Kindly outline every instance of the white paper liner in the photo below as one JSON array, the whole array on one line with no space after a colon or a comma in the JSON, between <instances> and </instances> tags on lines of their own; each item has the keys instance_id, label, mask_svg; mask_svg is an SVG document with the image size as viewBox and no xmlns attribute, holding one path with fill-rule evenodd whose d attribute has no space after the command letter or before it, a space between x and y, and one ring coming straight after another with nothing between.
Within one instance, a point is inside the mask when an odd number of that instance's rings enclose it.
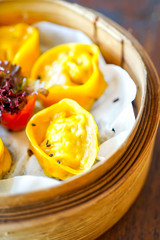
<instances>
[{"instance_id":1,"label":"white paper liner","mask_svg":"<svg viewBox=\"0 0 160 240\"><path fill-rule=\"evenodd\" d=\"M131 102L135 99L136 93L136 86L126 71L119 67L114 65L106 65L105 61L100 55L100 61L99 66L108 84L105 92L97 102L93 106L90 112L92 113L99 128L99 136L101 144L99 147L98 160L106 161L110 156L117 151L119 147L123 144L130 133L135 122L135 118ZM13 159L13 166L9 174L6 178L11 177L0 181L0 195L11 195L25 193L39 190L55 186L62 183L62 182L45 176L42 169L35 156L28 157L27 151L29 147L29 142L24 131L11 133L1 126L0 127L0 136L11 152ZM43 52L57 45L72 42L78 42L88 44L92 41L82 32L62 26L47 22L41 22L34 25L39 29L40 35L40 44L42 52Z\"/></svg>"},{"instance_id":2,"label":"white paper liner","mask_svg":"<svg viewBox=\"0 0 160 240\"><path fill-rule=\"evenodd\" d=\"M1 195L4 194L8 193L8 195L12 195L26 193L32 191L36 191L45 189L51 187L59 185L61 183L58 181L50 178L39 176L39 177L27 175L23 176L16 176L13 178L8 179L6 180L4 179L0 181L0 191Z\"/></svg>"}]
</instances>

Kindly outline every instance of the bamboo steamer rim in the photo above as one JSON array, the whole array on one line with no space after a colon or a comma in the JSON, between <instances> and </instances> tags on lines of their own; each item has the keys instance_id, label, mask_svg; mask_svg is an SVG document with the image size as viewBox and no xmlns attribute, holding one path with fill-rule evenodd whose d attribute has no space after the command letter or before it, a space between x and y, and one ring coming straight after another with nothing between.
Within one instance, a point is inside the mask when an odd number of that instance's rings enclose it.
<instances>
[{"instance_id":1,"label":"bamboo steamer rim","mask_svg":"<svg viewBox=\"0 0 160 240\"><path fill-rule=\"evenodd\" d=\"M160 108L159 97L160 99L159 90L159 82L157 74L148 56L138 42L125 30L117 24L107 18L92 11L86 9L76 4L75 5L61 1L56 1L48 0L44 3L48 3L53 3L71 10L81 15L89 20L92 14L96 20L98 15L99 17L96 23L96 27L106 27L111 26L111 30L114 29L114 34L119 36L125 41L129 41L132 45L139 53L143 61L148 74L147 79L148 85L144 91L144 94L142 98L142 102L133 132L130 134L134 134L134 138L129 142L129 137L124 146L122 146L118 153L122 156L119 160L116 152L110 159L117 158L118 160L117 164L108 172L104 174L100 174L95 177L95 171L99 168L100 169L105 168L105 164L96 166L88 173L65 183L58 187L21 195L8 197L2 196L0 200L0 204L1 208L5 208L4 215L7 213L8 209L15 211L15 209L20 211L22 218L27 211L28 207L33 210L34 208L33 214L29 215L29 219L36 217L37 204L40 203L42 208L41 214L43 217L43 210L45 211L45 206L49 204L49 211L54 208L59 212L65 209L87 202L87 204L91 204L94 199L101 197L101 193L109 194L117 189L125 180L138 166L146 150L149 146L156 131L158 125ZM94 176L94 181L87 182L84 178L91 179L92 177ZM132 154L126 163L125 159L129 153ZM137 150L139 142L142 148ZM132 157L135 153L135 149L137 155L133 159ZM38 2L45 2L43 1L34 0L33 2ZM4 2L6 3L13 2L12 0ZM31 2L33 1L29 0L23 2ZM128 149L128 153L126 151L126 145ZM129 168L125 168L127 163ZM75 198L77 202L73 204ZM20 0L14 2L20 3ZM20 202L21 206L17 207ZM79 184L80 180L83 184ZM123 163L124 166L120 168ZM13 218L9 217L8 220ZM26 220L26 213L25 218Z\"/></svg>"}]
</instances>

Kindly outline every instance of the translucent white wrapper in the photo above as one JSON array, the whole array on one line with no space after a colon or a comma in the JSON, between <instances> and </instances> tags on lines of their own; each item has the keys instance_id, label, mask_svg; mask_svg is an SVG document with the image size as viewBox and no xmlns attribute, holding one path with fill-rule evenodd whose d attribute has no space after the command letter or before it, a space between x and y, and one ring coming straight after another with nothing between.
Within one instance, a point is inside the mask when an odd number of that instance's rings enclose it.
<instances>
[{"instance_id":1,"label":"translucent white wrapper","mask_svg":"<svg viewBox=\"0 0 160 240\"><path fill-rule=\"evenodd\" d=\"M102 72L108 85L104 93L99 100L95 103L90 111L94 117L99 129L99 138L100 142L99 151L97 158L101 161L105 161L123 144L130 133L135 122L135 118L131 102L135 99L136 93L136 87L133 81L125 70L117 66L109 64L106 64L102 56L100 56L100 61L99 65ZM27 151L30 147L29 142L24 131L11 133L1 126L0 129L0 136L12 154L13 160L13 165L9 174L6 178L9 178L0 181L0 195L5 194L9 195L25 193L59 185L63 182L45 176L42 169L34 155L30 157L28 156ZM76 42L90 44L91 40L86 35L79 31L47 22L41 22L34 25L39 29L40 35L40 44L42 52L43 52L57 45L65 43Z\"/></svg>"}]
</instances>

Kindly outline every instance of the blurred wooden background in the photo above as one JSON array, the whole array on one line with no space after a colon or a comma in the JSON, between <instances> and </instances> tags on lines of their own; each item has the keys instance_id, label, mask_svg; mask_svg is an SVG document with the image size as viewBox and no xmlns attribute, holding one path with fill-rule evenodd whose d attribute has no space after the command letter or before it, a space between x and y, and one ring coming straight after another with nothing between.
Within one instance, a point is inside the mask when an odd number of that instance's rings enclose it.
<instances>
[{"instance_id":1,"label":"blurred wooden background","mask_svg":"<svg viewBox=\"0 0 160 240\"><path fill-rule=\"evenodd\" d=\"M100 12L118 23L132 33L136 37L146 50L150 56L160 76L160 0L112 0L78 0L74 1L70 0L68 2L77 3L96 10ZM107 240L160 240L160 127L159 127L155 145L151 167L147 180L142 191L136 201L126 215L110 230L97 239L98 240L106 239Z\"/></svg>"}]
</instances>

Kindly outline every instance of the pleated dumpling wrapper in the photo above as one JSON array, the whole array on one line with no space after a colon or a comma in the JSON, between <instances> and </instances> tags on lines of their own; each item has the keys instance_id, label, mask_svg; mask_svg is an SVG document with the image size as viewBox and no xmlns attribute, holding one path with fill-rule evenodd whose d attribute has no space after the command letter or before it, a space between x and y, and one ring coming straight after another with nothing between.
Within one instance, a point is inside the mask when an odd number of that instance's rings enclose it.
<instances>
[{"instance_id":1,"label":"pleated dumpling wrapper","mask_svg":"<svg viewBox=\"0 0 160 240\"><path fill-rule=\"evenodd\" d=\"M11 166L11 157L9 152L7 148L3 143L2 139L0 137L0 179L2 178L4 174L6 174L9 170Z\"/></svg>"},{"instance_id":2,"label":"pleated dumpling wrapper","mask_svg":"<svg viewBox=\"0 0 160 240\"><path fill-rule=\"evenodd\" d=\"M99 69L99 56L100 52L98 46L91 44L70 43L57 46L53 48L42 54L33 67L31 74L32 81L39 79L39 81L48 92L47 97L42 94L38 94L40 98L44 104L44 105L49 106L60 101L65 98L73 99L86 109L89 110L93 104L103 93L106 88L107 84L104 79L103 75Z\"/></svg>"},{"instance_id":3,"label":"pleated dumpling wrapper","mask_svg":"<svg viewBox=\"0 0 160 240\"><path fill-rule=\"evenodd\" d=\"M51 177L54 177L58 179L65 179L70 176L79 174L85 172L91 168L95 161L98 151L98 129L93 117L91 114L74 101L69 99L64 99L58 103L51 106L39 112L33 116L30 120L27 125L26 132L30 142L33 151L43 169L45 174Z\"/></svg>"},{"instance_id":4,"label":"pleated dumpling wrapper","mask_svg":"<svg viewBox=\"0 0 160 240\"><path fill-rule=\"evenodd\" d=\"M17 64L18 65L22 68L22 72L24 76L29 76L31 71L31 69L35 61L36 61L40 54L39 35L39 33L37 29L24 23L20 23L12 26L1 26L0 29L0 60L3 61L9 61L13 64Z\"/></svg>"}]
</instances>

